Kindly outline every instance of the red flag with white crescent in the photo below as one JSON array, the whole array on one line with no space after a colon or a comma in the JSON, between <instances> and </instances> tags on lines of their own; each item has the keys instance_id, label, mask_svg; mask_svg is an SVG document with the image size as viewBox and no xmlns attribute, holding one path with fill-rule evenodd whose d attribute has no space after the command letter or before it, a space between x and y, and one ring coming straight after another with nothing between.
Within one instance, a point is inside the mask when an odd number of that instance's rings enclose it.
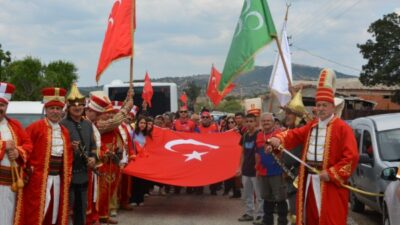
<instances>
[{"instance_id":1,"label":"red flag with white crescent","mask_svg":"<svg viewBox=\"0 0 400 225\"><path fill-rule=\"evenodd\" d=\"M221 78L221 74L213 65L211 71L207 89L206 93L210 100L214 105L215 107L219 105L220 101L229 93L234 89L235 85L231 82L228 87L226 87L222 94L219 92L217 88L220 82Z\"/></svg>"},{"instance_id":2,"label":"red flag with white crescent","mask_svg":"<svg viewBox=\"0 0 400 225\"><path fill-rule=\"evenodd\" d=\"M109 65L112 62L117 59L124 57L132 56L133 52L133 33L135 29L136 25L135 18L135 0L115 0L110 14L108 20L108 24L104 39L102 48L98 64L96 75L96 81L98 82L101 75Z\"/></svg>"},{"instance_id":3,"label":"red flag with white crescent","mask_svg":"<svg viewBox=\"0 0 400 225\"><path fill-rule=\"evenodd\" d=\"M146 157L142 157L138 156L134 161L131 161L123 171L126 174L133 176L166 184L181 186L202 186L211 184L225 180L234 176L239 168L241 152L240 139L240 135L233 131L218 133L207 134L176 132L171 130L155 127L151 138L147 136L144 148Z\"/></svg>"}]
</instances>

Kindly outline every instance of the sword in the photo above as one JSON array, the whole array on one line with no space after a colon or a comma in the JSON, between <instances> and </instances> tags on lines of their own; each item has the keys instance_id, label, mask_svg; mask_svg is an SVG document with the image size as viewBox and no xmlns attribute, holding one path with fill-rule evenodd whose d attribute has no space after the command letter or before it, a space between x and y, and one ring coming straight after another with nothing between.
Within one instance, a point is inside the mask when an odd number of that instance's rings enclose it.
<instances>
[{"instance_id":1,"label":"sword","mask_svg":"<svg viewBox=\"0 0 400 225\"><path fill-rule=\"evenodd\" d=\"M317 174L321 173L320 172L320 171L313 167L308 164L299 158L295 155L290 152L281 145L279 145L278 149L286 154L304 166L313 172ZM267 140L267 144L270 144L270 142L271 141Z\"/></svg>"},{"instance_id":2,"label":"sword","mask_svg":"<svg viewBox=\"0 0 400 225\"><path fill-rule=\"evenodd\" d=\"M287 150L281 145L279 145L278 149L288 155L301 164L306 167L313 172L317 174L318 174L321 172L308 164L293 154ZM346 188L351 191L365 195L370 196L379 197L383 197L384 195L380 193L377 193L365 191L349 185L343 183L340 185L344 188ZM270 140L268 139L266 143L269 144L270 144Z\"/></svg>"}]
</instances>

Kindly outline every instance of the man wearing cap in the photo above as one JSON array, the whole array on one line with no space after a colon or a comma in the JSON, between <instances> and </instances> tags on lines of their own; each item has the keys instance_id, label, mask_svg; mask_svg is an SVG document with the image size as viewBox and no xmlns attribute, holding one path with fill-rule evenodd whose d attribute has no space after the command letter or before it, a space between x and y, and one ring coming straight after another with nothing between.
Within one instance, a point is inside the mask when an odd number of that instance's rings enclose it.
<instances>
[{"instance_id":1,"label":"man wearing cap","mask_svg":"<svg viewBox=\"0 0 400 225\"><path fill-rule=\"evenodd\" d=\"M22 199L22 185L18 186L18 181L15 172L19 173L21 183L22 175L20 167L24 167L28 156L32 149L31 141L19 122L6 116L7 107L12 94L16 87L10 83L0 82L0 200L3 208L0 211L0 218L1 224L10 225L20 223L21 217L21 207L22 207L20 199Z\"/></svg>"},{"instance_id":2,"label":"man wearing cap","mask_svg":"<svg viewBox=\"0 0 400 225\"><path fill-rule=\"evenodd\" d=\"M110 201L117 189L118 185L120 170L119 165L120 159L117 154L122 145L123 148L122 138L121 138L118 127L127 117L133 106L132 92L128 91L127 97L120 110L116 114L111 103L106 108L105 112L102 114L97 122L97 126L101 134L101 142L102 146L99 156L104 165L99 168L100 173L105 175L100 177L99 182L99 212L100 222L104 223L117 224L118 222L109 217L110 209Z\"/></svg>"},{"instance_id":3,"label":"man wearing cap","mask_svg":"<svg viewBox=\"0 0 400 225\"><path fill-rule=\"evenodd\" d=\"M351 128L342 120L335 115L334 94L335 74L333 70L327 69L322 69L317 87L316 100L317 119L313 120L302 127L283 132L270 139L271 145L276 149L281 145L287 149L292 149L301 144L304 143L301 159L311 166L319 170L318 174L309 170L303 165L300 166L298 184L296 223L298 225L316 225L320 224L329 225L341 225L346 224L348 209L348 201L349 193L347 189L343 188L342 184L346 184L348 179L356 167L358 162L357 144Z\"/></svg>"},{"instance_id":4,"label":"man wearing cap","mask_svg":"<svg viewBox=\"0 0 400 225\"><path fill-rule=\"evenodd\" d=\"M117 209L120 207L125 210L130 210L134 209L129 205L130 192L131 188L131 179L129 175L121 174L120 169L124 167L128 162L129 155L133 155L133 148L132 141L130 133L130 126L123 121L116 129L118 132L116 136L117 143L118 149L117 156L119 160L119 164L120 168L116 168L115 173L115 181L119 188L113 193L110 204L110 215L114 217L117 215ZM119 101L112 101L113 111L116 115L122 108L123 102Z\"/></svg>"},{"instance_id":5,"label":"man wearing cap","mask_svg":"<svg viewBox=\"0 0 400 225\"><path fill-rule=\"evenodd\" d=\"M42 90L45 113L45 118L37 121L28 126L26 130L32 141L33 149L27 164L33 170L28 183L24 189L24 197L22 201L24 211L23 218L24 222L22 224L36 225L49 224L68 225L69 197L69 191L72 173L73 150L70 141L69 133L67 129L59 124L62 118L62 110L65 104L65 100L66 90L61 88L45 88Z\"/></svg>"},{"instance_id":6,"label":"man wearing cap","mask_svg":"<svg viewBox=\"0 0 400 225\"><path fill-rule=\"evenodd\" d=\"M101 144L101 136L99 131L96 126L96 122L97 122L101 114L105 112L106 108L110 103L108 97L101 91L95 91L90 93L90 99L85 110L85 115L87 120L89 120L92 124L94 139L96 143L96 155L99 159ZM89 172L88 195L88 202L86 222L87 225L99 225L98 203L99 193L99 184L98 186L99 179L98 175L92 171Z\"/></svg>"},{"instance_id":7,"label":"man wearing cap","mask_svg":"<svg viewBox=\"0 0 400 225\"><path fill-rule=\"evenodd\" d=\"M71 89L67 97L67 102L66 117L60 123L68 129L70 136L71 144L74 150L74 155L72 173L72 178L70 190L70 207L73 214L72 220L74 225L85 225L87 204L88 204L87 197L88 186L89 176L88 178L89 169L94 167L96 160L95 154L96 150L96 143L94 139L94 135L92 125L90 121L84 119L83 115L85 104L85 98L79 91L75 83L71 85Z\"/></svg>"}]
</instances>

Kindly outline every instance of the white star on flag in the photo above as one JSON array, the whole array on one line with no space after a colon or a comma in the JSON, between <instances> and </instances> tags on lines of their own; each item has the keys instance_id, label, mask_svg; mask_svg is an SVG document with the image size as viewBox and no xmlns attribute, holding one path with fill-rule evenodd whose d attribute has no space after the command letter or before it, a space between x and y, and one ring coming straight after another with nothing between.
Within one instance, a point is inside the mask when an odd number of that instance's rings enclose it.
<instances>
[{"instance_id":1,"label":"white star on flag","mask_svg":"<svg viewBox=\"0 0 400 225\"><path fill-rule=\"evenodd\" d=\"M198 159L196 160L202 161L202 160L201 156L207 154L207 152L204 152L200 153L196 151L194 151L190 154L185 154L183 155L187 157L188 158L184 161L186 162L189 161L193 159Z\"/></svg>"}]
</instances>

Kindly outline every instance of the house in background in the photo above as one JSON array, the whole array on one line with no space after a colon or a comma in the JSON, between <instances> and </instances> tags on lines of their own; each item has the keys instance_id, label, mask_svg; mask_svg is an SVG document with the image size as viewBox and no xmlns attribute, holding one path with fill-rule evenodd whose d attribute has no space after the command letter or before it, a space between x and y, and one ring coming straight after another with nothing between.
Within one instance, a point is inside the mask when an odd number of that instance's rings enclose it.
<instances>
[{"instance_id":1,"label":"house in background","mask_svg":"<svg viewBox=\"0 0 400 225\"><path fill-rule=\"evenodd\" d=\"M336 79L336 96L345 99L345 104L342 116L343 119L352 119L363 116L386 113L396 112L400 112L400 104L391 102L391 98L400 87L396 86L392 87L382 86L367 87L362 85L358 78L352 78L348 79ZM316 85L317 81L295 81L294 85L300 85L304 88L302 90L303 102L307 110L311 113L312 109L315 104ZM270 96L268 95L264 96L263 109L265 111L269 111L270 107ZM275 98L272 102L272 112L279 112L279 103Z\"/></svg>"}]
</instances>

